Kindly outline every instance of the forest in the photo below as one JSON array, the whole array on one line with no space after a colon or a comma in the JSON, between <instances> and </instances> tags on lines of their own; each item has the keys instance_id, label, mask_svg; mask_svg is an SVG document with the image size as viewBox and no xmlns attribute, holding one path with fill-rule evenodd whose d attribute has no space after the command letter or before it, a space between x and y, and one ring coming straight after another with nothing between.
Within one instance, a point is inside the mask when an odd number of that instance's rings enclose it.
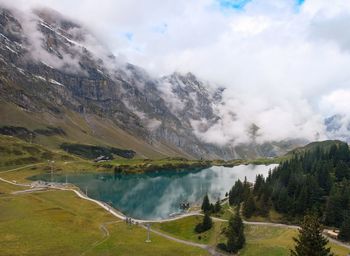
<instances>
[{"instance_id":1,"label":"forest","mask_svg":"<svg viewBox=\"0 0 350 256\"><path fill-rule=\"evenodd\" d=\"M291 158L283 162L277 167L269 172L268 176L265 178L261 175L257 175L254 184L250 184L247 180L242 181L238 180L233 186L229 193L229 201L230 205L243 205L242 210L243 215L247 218L254 216L267 216L272 208L282 214L286 222L299 223L305 215L309 213L316 214L321 220L323 225L339 228L340 230L339 238L346 241L350 241L350 151L347 143L336 141L326 147L318 146L302 153L296 151Z\"/></svg>"}]
</instances>

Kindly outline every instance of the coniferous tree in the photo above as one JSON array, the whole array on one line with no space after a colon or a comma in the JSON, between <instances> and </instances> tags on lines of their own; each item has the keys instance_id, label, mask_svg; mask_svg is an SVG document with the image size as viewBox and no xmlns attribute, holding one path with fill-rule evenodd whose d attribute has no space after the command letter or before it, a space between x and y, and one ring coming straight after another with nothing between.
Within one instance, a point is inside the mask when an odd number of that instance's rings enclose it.
<instances>
[{"instance_id":1,"label":"coniferous tree","mask_svg":"<svg viewBox=\"0 0 350 256\"><path fill-rule=\"evenodd\" d=\"M243 214L246 218L250 218L254 213L256 209L256 208L253 196L250 193L247 198L244 202L243 207Z\"/></svg>"},{"instance_id":2,"label":"coniferous tree","mask_svg":"<svg viewBox=\"0 0 350 256\"><path fill-rule=\"evenodd\" d=\"M337 181L342 181L344 179L348 179L349 177L349 169L347 165L344 161L343 162L342 160L338 162L335 169L335 175L337 179Z\"/></svg>"},{"instance_id":3,"label":"coniferous tree","mask_svg":"<svg viewBox=\"0 0 350 256\"><path fill-rule=\"evenodd\" d=\"M339 227L343 218L342 214L343 212L343 202L340 189L335 187L332 191L327 203L325 211L325 221L327 225L333 226L337 226Z\"/></svg>"},{"instance_id":4,"label":"coniferous tree","mask_svg":"<svg viewBox=\"0 0 350 256\"><path fill-rule=\"evenodd\" d=\"M317 172L316 173L319 186L323 189L324 193L324 194L328 195L331 190L332 186L332 180L331 176L330 171L332 168L332 164L328 161L321 163Z\"/></svg>"},{"instance_id":5,"label":"coniferous tree","mask_svg":"<svg viewBox=\"0 0 350 256\"><path fill-rule=\"evenodd\" d=\"M263 175L259 174L256 177L256 178L253 189L253 194L256 196L260 197L265 181Z\"/></svg>"},{"instance_id":6,"label":"coniferous tree","mask_svg":"<svg viewBox=\"0 0 350 256\"><path fill-rule=\"evenodd\" d=\"M202 227L203 227L203 231L205 231L211 229L212 225L212 220L209 214L210 213L205 213L203 220Z\"/></svg>"},{"instance_id":7,"label":"coniferous tree","mask_svg":"<svg viewBox=\"0 0 350 256\"><path fill-rule=\"evenodd\" d=\"M240 216L239 211L238 209L235 214L229 219L229 222L228 227L226 233L227 239L226 250L229 252L233 253L237 253L239 251L238 250L242 249L245 243L244 227L243 222Z\"/></svg>"},{"instance_id":8,"label":"coniferous tree","mask_svg":"<svg viewBox=\"0 0 350 256\"><path fill-rule=\"evenodd\" d=\"M218 199L215 204L214 207L214 211L215 213L219 213L221 210L221 206L220 199Z\"/></svg>"},{"instance_id":9,"label":"coniferous tree","mask_svg":"<svg viewBox=\"0 0 350 256\"><path fill-rule=\"evenodd\" d=\"M229 204L232 205L239 205L243 200L243 196L244 192L243 183L239 180L237 180L232 188L229 192Z\"/></svg>"},{"instance_id":10,"label":"coniferous tree","mask_svg":"<svg viewBox=\"0 0 350 256\"><path fill-rule=\"evenodd\" d=\"M295 204L296 205L295 209L296 213L300 214L304 213L304 212L308 206L308 196L309 198L308 190L305 184L301 189L297 200Z\"/></svg>"},{"instance_id":11,"label":"coniferous tree","mask_svg":"<svg viewBox=\"0 0 350 256\"><path fill-rule=\"evenodd\" d=\"M201 208L203 211L204 212L209 212L211 209L211 207L208 195L206 194L204 197Z\"/></svg>"},{"instance_id":12,"label":"coniferous tree","mask_svg":"<svg viewBox=\"0 0 350 256\"><path fill-rule=\"evenodd\" d=\"M203 221L200 223L196 225L195 230L197 233L201 233L206 231L210 229L211 229L212 225L212 220L208 212L205 212L205 214L203 218Z\"/></svg>"},{"instance_id":13,"label":"coniferous tree","mask_svg":"<svg viewBox=\"0 0 350 256\"><path fill-rule=\"evenodd\" d=\"M346 216L340 228L339 236L338 236L340 240L348 242L349 240L350 242L350 217L348 216Z\"/></svg>"},{"instance_id":14,"label":"coniferous tree","mask_svg":"<svg viewBox=\"0 0 350 256\"><path fill-rule=\"evenodd\" d=\"M338 161L349 162L350 158L350 153L348 145L345 143L341 143L338 148L338 150L335 157L336 159L334 160Z\"/></svg>"},{"instance_id":15,"label":"coniferous tree","mask_svg":"<svg viewBox=\"0 0 350 256\"><path fill-rule=\"evenodd\" d=\"M247 180L247 177L245 177L243 184L243 196L242 201L246 201L251 194L251 190L250 185Z\"/></svg>"},{"instance_id":16,"label":"coniferous tree","mask_svg":"<svg viewBox=\"0 0 350 256\"><path fill-rule=\"evenodd\" d=\"M301 228L297 237L293 238L295 242L295 246L294 250L291 250L291 255L294 256L333 256L333 253L331 253L330 248L327 248L328 240L322 234L322 229L318 219L315 215L306 215L302 223Z\"/></svg>"}]
</instances>

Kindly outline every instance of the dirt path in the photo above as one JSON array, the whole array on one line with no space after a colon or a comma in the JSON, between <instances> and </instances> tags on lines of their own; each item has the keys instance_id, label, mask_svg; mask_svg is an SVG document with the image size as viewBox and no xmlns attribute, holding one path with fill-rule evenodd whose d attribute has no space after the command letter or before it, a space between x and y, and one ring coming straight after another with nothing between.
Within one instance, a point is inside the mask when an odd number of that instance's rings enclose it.
<instances>
[{"instance_id":1,"label":"dirt path","mask_svg":"<svg viewBox=\"0 0 350 256\"><path fill-rule=\"evenodd\" d=\"M23 166L16 168L4 171L0 171L0 174L5 173L11 172L23 169L30 167L36 166L38 165L45 164L42 162L39 163L31 164L24 166Z\"/></svg>"},{"instance_id":2,"label":"dirt path","mask_svg":"<svg viewBox=\"0 0 350 256\"><path fill-rule=\"evenodd\" d=\"M85 251L81 254L79 255L81 256L83 256L87 253L95 248L109 239L110 235L110 233L107 227L107 225L118 223L123 221L121 220L117 221L115 221L105 222L100 225L100 227L99 227L103 234L103 236L101 240L95 242L92 246L92 247Z\"/></svg>"},{"instance_id":3,"label":"dirt path","mask_svg":"<svg viewBox=\"0 0 350 256\"><path fill-rule=\"evenodd\" d=\"M179 239L177 238L161 232L150 228L150 230L151 232L156 234L167 239L180 243L190 246L199 247L199 248L207 250L212 256L226 256L226 254L223 254L215 250L216 249L208 245L197 243L185 240ZM146 229L148 228L144 225L141 226Z\"/></svg>"}]
</instances>

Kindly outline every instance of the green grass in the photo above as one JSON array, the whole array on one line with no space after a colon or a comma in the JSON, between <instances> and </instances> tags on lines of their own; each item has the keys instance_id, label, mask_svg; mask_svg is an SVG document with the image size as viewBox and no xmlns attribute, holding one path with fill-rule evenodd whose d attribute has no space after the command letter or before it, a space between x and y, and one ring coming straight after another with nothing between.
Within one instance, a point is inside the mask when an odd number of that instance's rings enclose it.
<instances>
[{"instance_id":1,"label":"green grass","mask_svg":"<svg viewBox=\"0 0 350 256\"><path fill-rule=\"evenodd\" d=\"M245 256L253 256L257 255L270 256L285 256L290 255L290 251L294 246L294 241L291 239L297 235L297 230L281 227L272 227L256 225L245 225L245 232L247 244L241 252L240 255ZM350 251L344 247L331 243L330 245L333 252L337 255L342 256L346 256Z\"/></svg>"},{"instance_id":2,"label":"green grass","mask_svg":"<svg viewBox=\"0 0 350 256\"><path fill-rule=\"evenodd\" d=\"M36 144L32 144L11 136L0 135L0 170L6 170L15 168L19 166L42 162L47 162L48 160L61 161L76 161L80 159L70 155L62 151L54 151L47 149L44 147Z\"/></svg>"},{"instance_id":3,"label":"green grass","mask_svg":"<svg viewBox=\"0 0 350 256\"><path fill-rule=\"evenodd\" d=\"M277 210L271 209L270 210L267 216L266 217L260 216L256 216L254 215L248 219L247 220L247 221L258 222L264 222L281 223L289 223L285 217L281 214L276 211Z\"/></svg>"},{"instance_id":4,"label":"green grass","mask_svg":"<svg viewBox=\"0 0 350 256\"><path fill-rule=\"evenodd\" d=\"M199 249L195 247L185 247L180 244L155 235L151 232L151 243L145 243L146 236L146 230L134 226L130 227L123 223L118 223L110 227L112 234L108 241L98 246L85 255L136 255L145 256L149 255L151 256L156 255L173 256L184 255L188 256L201 255L208 255L208 253L204 250Z\"/></svg>"},{"instance_id":5,"label":"green grass","mask_svg":"<svg viewBox=\"0 0 350 256\"><path fill-rule=\"evenodd\" d=\"M180 244L152 234L152 244L145 244L146 232L143 228L135 226L129 228L123 221L107 225L111 236L106 238L100 229L101 223L119 221L95 204L79 198L74 193L67 191L52 191L29 194L13 195L10 192L21 188L0 182L0 255L6 256L27 255L34 255L38 256L45 255L80 255L84 252L90 255L207 255L205 250ZM103 241L99 246L95 244Z\"/></svg>"},{"instance_id":6,"label":"green grass","mask_svg":"<svg viewBox=\"0 0 350 256\"><path fill-rule=\"evenodd\" d=\"M178 220L169 222L157 223L152 226L153 228L163 232L167 233L176 237L182 239L199 243L215 245L216 244L216 240L220 233L222 226L222 222L213 222L213 227L208 231L199 234L194 231L194 229L197 224L202 222L203 216L192 216L184 218Z\"/></svg>"},{"instance_id":7,"label":"green grass","mask_svg":"<svg viewBox=\"0 0 350 256\"><path fill-rule=\"evenodd\" d=\"M279 255L289 255L289 250L293 247L293 242L292 237L296 235L297 231L295 230L285 228L273 227L262 226L256 225L245 225L245 232L247 244L241 252L241 255L247 256L254 255L272 255L270 256Z\"/></svg>"},{"instance_id":8,"label":"green grass","mask_svg":"<svg viewBox=\"0 0 350 256\"><path fill-rule=\"evenodd\" d=\"M287 256L294 245L293 237L297 236L297 230L284 227L274 227L258 225L245 225L246 245L239 255L246 256L264 255L269 256ZM203 235L201 240L198 240L197 236L193 229L196 224L200 222L202 217L191 216L191 217L184 218L176 221L154 224L153 227L161 231L174 236L178 238L195 242L208 244L214 246L220 242L225 242L226 238L222 233L222 229L228 224L224 222L215 222L214 227ZM344 247L331 243L330 244L333 252L337 255L342 256L346 256L350 251Z\"/></svg>"}]
</instances>

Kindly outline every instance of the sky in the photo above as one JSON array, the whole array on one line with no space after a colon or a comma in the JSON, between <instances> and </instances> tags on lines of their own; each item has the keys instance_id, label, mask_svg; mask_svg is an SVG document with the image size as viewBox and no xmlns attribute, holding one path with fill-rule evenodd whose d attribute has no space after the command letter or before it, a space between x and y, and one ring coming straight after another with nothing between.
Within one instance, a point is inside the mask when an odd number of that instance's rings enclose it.
<instances>
[{"instance_id":1,"label":"sky","mask_svg":"<svg viewBox=\"0 0 350 256\"><path fill-rule=\"evenodd\" d=\"M84 24L118 56L144 68L157 77L177 71L185 73L190 71L203 79L227 88L224 94L226 105L219 110L223 121L206 134L197 134L205 138L208 134L215 141L225 141L233 136L237 139L242 136L234 131L234 127L245 129L252 120L260 126L265 138L272 137L278 139L300 135L311 140L328 137L323 122L325 118L335 114L343 114L349 121L350 113L350 30L350 1L342 0L181 0L174 1L166 0L98 0L0 0L24 9L39 5L50 7ZM229 118L231 110L237 113L240 124Z\"/></svg>"}]
</instances>

